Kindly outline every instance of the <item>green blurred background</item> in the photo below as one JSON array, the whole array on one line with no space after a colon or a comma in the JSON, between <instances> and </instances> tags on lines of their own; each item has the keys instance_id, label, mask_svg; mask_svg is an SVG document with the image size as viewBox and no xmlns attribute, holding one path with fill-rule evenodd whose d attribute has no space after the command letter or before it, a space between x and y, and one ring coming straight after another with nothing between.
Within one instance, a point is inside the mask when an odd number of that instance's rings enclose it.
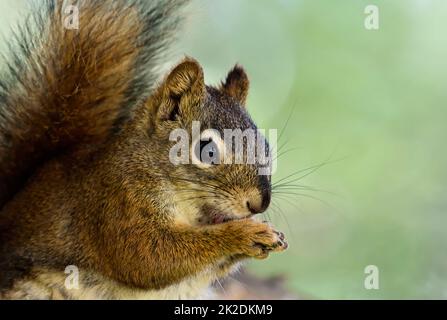
<instances>
[{"instance_id":1,"label":"green blurred background","mask_svg":"<svg viewBox=\"0 0 447 320\"><path fill-rule=\"evenodd\" d=\"M268 213L273 223L286 233L291 247L286 253L273 255L266 261L252 262L249 267L259 275L285 274L290 289L306 297L329 299L359 298L378 299L447 298L446 216L447 166L446 137L447 59L447 2L442 0L353 0L349 1L317 0L197 0L188 9L188 18L179 42L172 54L173 63L184 54L195 57L203 64L208 84L218 83L236 61L246 68L252 80L248 107L260 128L285 128L279 144L285 153L280 156L275 181L301 170L296 176L298 186L281 190L287 194L275 194L275 207ZM15 10L27 0L0 0L0 25L2 33L7 35L8 26L19 17ZM364 268L369 265L377 265L380 273L380 290L366 290L364 286ZM368 30L364 28L365 8L369 3L379 7L379 30ZM314 166L316 170L303 170Z\"/></svg>"}]
</instances>

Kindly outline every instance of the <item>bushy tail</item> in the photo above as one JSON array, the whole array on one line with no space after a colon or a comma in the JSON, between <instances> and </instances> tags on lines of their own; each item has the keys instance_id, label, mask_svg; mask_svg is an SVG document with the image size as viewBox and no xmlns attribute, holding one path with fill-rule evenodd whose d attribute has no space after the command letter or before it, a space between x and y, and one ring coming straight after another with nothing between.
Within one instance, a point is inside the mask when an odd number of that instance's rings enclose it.
<instances>
[{"instance_id":1,"label":"bushy tail","mask_svg":"<svg viewBox=\"0 0 447 320\"><path fill-rule=\"evenodd\" d=\"M179 19L178 10L188 0L78 0L67 7L68 0L39 0L40 7L33 12L25 24L16 32L6 59L6 68L0 78L0 208L11 198L40 164L56 154L63 152L79 143L99 143L105 139L125 121L138 101L148 95L158 76L156 70L166 46L173 37ZM78 12L79 27L76 31L76 16Z\"/></svg>"}]
</instances>

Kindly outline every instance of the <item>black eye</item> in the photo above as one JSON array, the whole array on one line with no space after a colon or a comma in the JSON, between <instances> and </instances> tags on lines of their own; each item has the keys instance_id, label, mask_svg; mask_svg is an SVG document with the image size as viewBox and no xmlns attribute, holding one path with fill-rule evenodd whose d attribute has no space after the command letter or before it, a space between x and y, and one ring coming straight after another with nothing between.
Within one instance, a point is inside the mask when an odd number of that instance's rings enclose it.
<instances>
[{"instance_id":1,"label":"black eye","mask_svg":"<svg viewBox=\"0 0 447 320\"><path fill-rule=\"evenodd\" d=\"M206 140L201 140L200 143L199 154L195 156L203 163L216 165L220 163L220 155L218 146L213 139L210 138Z\"/></svg>"}]
</instances>

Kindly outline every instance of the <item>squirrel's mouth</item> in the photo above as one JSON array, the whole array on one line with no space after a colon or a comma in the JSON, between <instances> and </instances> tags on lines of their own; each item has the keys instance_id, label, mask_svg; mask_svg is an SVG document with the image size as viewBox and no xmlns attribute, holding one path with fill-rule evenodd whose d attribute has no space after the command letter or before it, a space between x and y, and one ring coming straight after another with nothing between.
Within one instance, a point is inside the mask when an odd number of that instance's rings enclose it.
<instances>
[{"instance_id":1,"label":"squirrel's mouth","mask_svg":"<svg viewBox=\"0 0 447 320\"><path fill-rule=\"evenodd\" d=\"M200 218L198 220L200 224L207 225L212 225L224 223L229 221L241 219L250 217L252 215L248 215L243 217L239 217L232 214L226 213L222 211L208 205L204 205L202 209L202 214Z\"/></svg>"}]
</instances>

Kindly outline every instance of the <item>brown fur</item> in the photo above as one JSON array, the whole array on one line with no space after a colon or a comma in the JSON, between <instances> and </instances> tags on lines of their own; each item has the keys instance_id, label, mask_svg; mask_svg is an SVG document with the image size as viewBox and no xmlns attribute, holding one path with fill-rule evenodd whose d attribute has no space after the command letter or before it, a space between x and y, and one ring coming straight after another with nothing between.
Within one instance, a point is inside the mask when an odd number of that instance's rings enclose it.
<instances>
[{"instance_id":1,"label":"brown fur","mask_svg":"<svg viewBox=\"0 0 447 320\"><path fill-rule=\"evenodd\" d=\"M251 219L243 197L260 197L271 188L269 178L256 175L256 165L215 166L205 169L190 165L176 166L169 161L169 132L176 128L189 129L192 121L198 120L207 128L256 128L243 106L248 91L248 79L241 66L232 71L221 89L205 86L202 68L195 60L187 58L175 68L149 97L143 91L139 98L129 99L128 94L135 82L140 50L133 41L143 29L136 6L119 8L118 18L112 16L105 6L93 1L81 10L81 28L78 33L57 32L60 15L54 13L49 27L48 40L55 48L56 56L43 47L34 52L45 69L42 87L33 88L38 79L26 74L21 83L8 97L8 105L15 105L19 111L2 124L1 165L2 188L8 196L2 198L5 204L0 213L0 290L4 297L53 298L53 293L44 288L62 287L63 271L68 264L80 267L83 278L94 278L101 290L94 291L97 298L124 297L113 293L117 290L142 290L146 292L159 292L197 278L207 283L228 273L234 264L247 257L264 258L272 251L283 251L286 247L283 236L268 225ZM201 209L209 204L227 213L239 212L236 220L214 225L200 225ZM114 131L124 107L132 115L118 125L120 131ZM10 181L23 178L31 172L29 180L22 187ZM55 297L82 297L56 290ZM82 281L84 292L91 285ZM27 108L34 103L35 109Z\"/></svg>"},{"instance_id":2,"label":"brown fur","mask_svg":"<svg viewBox=\"0 0 447 320\"><path fill-rule=\"evenodd\" d=\"M225 82L221 86L221 90L238 101L241 105L245 105L248 93L249 85L249 80L244 70L240 65L236 65L229 73Z\"/></svg>"}]
</instances>

